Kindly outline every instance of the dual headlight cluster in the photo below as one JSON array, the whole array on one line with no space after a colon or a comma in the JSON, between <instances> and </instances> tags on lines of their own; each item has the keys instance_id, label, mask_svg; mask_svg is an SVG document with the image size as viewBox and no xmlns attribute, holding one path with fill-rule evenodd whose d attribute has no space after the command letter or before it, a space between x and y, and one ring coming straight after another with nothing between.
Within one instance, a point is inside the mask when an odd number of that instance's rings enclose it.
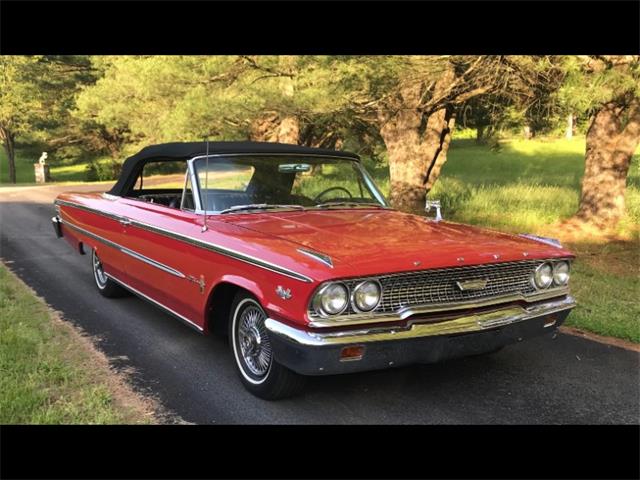
<instances>
[{"instance_id":1,"label":"dual headlight cluster","mask_svg":"<svg viewBox=\"0 0 640 480\"><path fill-rule=\"evenodd\" d=\"M564 286L568 284L570 276L570 264L566 261L558 261L556 262L546 262L538 266L532 276L532 282L535 287L539 289L546 289L553 285L556 286Z\"/></svg>"},{"instance_id":2,"label":"dual headlight cluster","mask_svg":"<svg viewBox=\"0 0 640 480\"><path fill-rule=\"evenodd\" d=\"M381 287L378 281L372 280L367 280L359 283L350 291L348 287L343 283L337 282L328 283L319 290L314 297L312 304L313 310L318 314L324 316L340 314L345 311L350 303L353 310L357 312L368 312L374 310L379 304L381 297Z\"/></svg>"}]
</instances>

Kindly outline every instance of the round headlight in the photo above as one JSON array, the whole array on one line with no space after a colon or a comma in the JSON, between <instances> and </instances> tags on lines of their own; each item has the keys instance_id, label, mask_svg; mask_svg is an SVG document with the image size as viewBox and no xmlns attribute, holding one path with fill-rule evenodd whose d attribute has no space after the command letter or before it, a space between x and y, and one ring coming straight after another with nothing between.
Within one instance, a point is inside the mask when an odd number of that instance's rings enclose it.
<instances>
[{"instance_id":1,"label":"round headlight","mask_svg":"<svg viewBox=\"0 0 640 480\"><path fill-rule=\"evenodd\" d=\"M561 261L554 264L553 271L553 276L554 284L561 286L563 286L567 284L569 280L570 274L570 267L569 263L565 261Z\"/></svg>"},{"instance_id":2,"label":"round headlight","mask_svg":"<svg viewBox=\"0 0 640 480\"><path fill-rule=\"evenodd\" d=\"M553 281L553 271L552 266L548 263L544 263L539 266L535 270L533 278L535 286L540 289L544 289L549 287Z\"/></svg>"},{"instance_id":3,"label":"round headlight","mask_svg":"<svg viewBox=\"0 0 640 480\"><path fill-rule=\"evenodd\" d=\"M316 309L325 314L334 315L341 313L346 309L348 302L348 290L342 283L331 283L322 288L317 294L315 303Z\"/></svg>"},{"instance_id":4,"label":"round headlight","mask_svg":"<svg viewBox=\"0 0 640 480\"><path fill-rule=\"evenodd\" d=\"M379 303L381 295L380 285L374 281L364 281L356 286L353 292L352 299L352 303L355 309L364 312L372 311Z\"/></svg>"}]
</instances>

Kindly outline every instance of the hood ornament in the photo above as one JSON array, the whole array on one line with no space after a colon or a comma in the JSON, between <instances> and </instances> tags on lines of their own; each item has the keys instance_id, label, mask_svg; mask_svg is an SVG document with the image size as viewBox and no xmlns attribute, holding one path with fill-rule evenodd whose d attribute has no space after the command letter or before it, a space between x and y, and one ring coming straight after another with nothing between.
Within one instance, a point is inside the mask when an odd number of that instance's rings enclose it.
<instances>
[{"instance_id":1,"label":"hood ornament","mask_svg":"<svg viewBox=\"0 0 640 480\"><path fill-rule=\"evenodd\" d=\"M425 205L425 212L430 212L432 208L436 208L436 215L434 220L439 222L439 221L443 220L443 218L441 214L441 205L440 200L426 200Z\"/></svg>"},{"instance_id":2,"label":"hood ornament","mask_svg":"<svg viewBox=\"0 0 640 480\"><path fill-rule=\"evenodd\" d=\"M304 248L299 248L296 250L305 255L318 261L331 268L333 268L333 265L331 257L327 255Z\"/></svg>"}]
</instances>

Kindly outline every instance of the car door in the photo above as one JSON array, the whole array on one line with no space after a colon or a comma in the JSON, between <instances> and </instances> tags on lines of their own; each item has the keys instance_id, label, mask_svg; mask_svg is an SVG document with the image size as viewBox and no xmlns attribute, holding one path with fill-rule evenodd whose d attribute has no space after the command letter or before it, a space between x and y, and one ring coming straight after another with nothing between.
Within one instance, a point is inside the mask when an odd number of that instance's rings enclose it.
<instances>
[{"instance_id":1,"label":"car door","mask_svg":"<svg viewBox=\"0 0 640 480\"><path fill-rule=\"evenodd\" d=\"M140 294L172 310L176 305L176 290L186 281L187 275L183 270L185 252L184 243L172 237L171 233L180 229L179 225L189 221L195 214L181 208L184 203L187 208L191 203L185 201L186 162L180 162L184 170L178 174L170 169L167 175L153 175L143 181L147 188L137 190L122 200L123 204L125 238L123 245L126 256L125 268L130 287Z\"/></svg>"}]
</instances>

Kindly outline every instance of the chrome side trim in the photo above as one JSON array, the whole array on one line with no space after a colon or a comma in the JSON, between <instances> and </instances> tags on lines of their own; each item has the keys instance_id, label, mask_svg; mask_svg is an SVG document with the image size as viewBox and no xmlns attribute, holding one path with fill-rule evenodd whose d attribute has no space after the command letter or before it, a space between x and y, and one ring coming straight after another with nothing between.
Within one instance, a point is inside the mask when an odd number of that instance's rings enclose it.
<instances>
[{"instance_id":1,"label":"chrome side trim","mask_svg":"<svg viewBox=\"0 0 640 480\"><path fill-rule=\"evenodd\" d=\"M178 240L183 241L192 245L239 260L270 271L301 281L308 283L314 282L311 278L264 260L218 245L201 240L193 237L168 230L141 222L133 220L131 225L156 233Z\"/></svg>"},{"instance_id":2,"label":"chrome side trim","mask_svg":"<svg viewBox=\"0 0 640 480\"><path fill-rule=\"evenodd\" d=\"M197 247L205 249L274 272L302 282L311 283L314 281L309 277L272 263L231 249L195 238L190 236L175 232L134 220L130 220L130 225L140 228L171 238L188 243ZM86 206L60 200L56 200L57 204L78 208L93 213L118 221L130 219L125 217L100 211Z\"/></svg>"},{"instance_id":3,"label":"chrome side trim","mask_svg":"<svg viewBox=\"0 0 640 480\"><path fill-rule=\"evenodd\" d=\"M574 308L576 304L572 296L561 300L526 308L520 307L512 307L491 312L464 316L456 319L435 323L415 323L404 328L392 327L353 330L336 332L312 332L295 328L270 318L265 321L265 326L272 334L277 335L294 344L307 347L320 347L330 345L357 344L363 343L410 339L423 337L478 332L559 312Z\"/></svg>"},{"instance_id":4,"label":"chrome side trim","mask_svg":"<svg viewBox=\"0 0 640 480\"><path fill-rule=\"evenodd\" d=\"M105 217L119 222L122 220L129 220L123 216L101 211L79 204L62 200L57 199L54 201L54 205L59 206L67 206L75 208L86 211L91 213L95 213Z\"/></svg>"},{"instance_id":5,"label":"chrome side trim","mask_svg":"<svg viewBox=\"0 0 640 480\"><path fill-rule=\"evenodd\" d=\"M110 274L105 273L106 276L128 290L129 290L138 296L146 300L170 314L183 322L188 326L191 327L200 332L203 332L203 328L187 318L145 294L134 288Z\"/></svg>"},{"instance_id":6,"label":"chrome side trim","mask_svg":"<svg viewBox=\"0 0 640 480\"><path fill-rule=\"evenodd\" d=\"M119 244L106 239L105 238L88 231L65 220L59 220L65 225L108 246L116 249L138 260L148 264L165 272L180 278L186 278L186 275L179 271L127 248Z\"/></svg>"},{"instance_id":7,"label":"chrome side trim","mask_svg":"<svg viewBox=\"0 0 640 480\"><path fill-rule=\"evenodd\" d=\"M432 304L428 306L421 306L407 307L392 314L384 315L376 315L373 311L368 314L352 315L346 315L322 318L318 317L313 317L309 324L310 327L334 327L403 320L415 315L427 313L434 313L452 310L453 311L463 309L478 308L517 301L524 301L531 303L552 298L562 296L570 291L566 288L562 289L554 289L530 296L526 296L521 294L491 298L484 301L480 301L440 304Z\"/></svg>"},{"instance_id":8,"label":"chrome side trim","mask_svg":"<svg viewBox=\"0 0 640 480\"><path fill-rule=\"evenodd\" d=\"M126 254L141 261L161 270L166 272L179 278L186 278L185 274L166 265L156 261L129 249L124 247L120 247L121 251Z\"/></svg>"},{"instance_id":9,"label":"chrome side trim","mask_svg":"<svg viewBox=\"0 0 640 480\"><path fill-rule=\"evenodd\" d=\"M333 269L333 265L331 257L327 255L304 248L298 248L297 251L309 257L314 259L327 266Z\"/></svg>"},{"instance_id":10,"label":"chrome side trim","mask_svg":"<svg viewBox=\"0 0 640 480\"><path fill-rule=\"evenodd\" d=\"M60 219L61 223L66 226L100 242L110 247L120 250L122 247L118 244L107 239L75 225L67 221L68 220Z\"/></svg>"}]
</instances>

